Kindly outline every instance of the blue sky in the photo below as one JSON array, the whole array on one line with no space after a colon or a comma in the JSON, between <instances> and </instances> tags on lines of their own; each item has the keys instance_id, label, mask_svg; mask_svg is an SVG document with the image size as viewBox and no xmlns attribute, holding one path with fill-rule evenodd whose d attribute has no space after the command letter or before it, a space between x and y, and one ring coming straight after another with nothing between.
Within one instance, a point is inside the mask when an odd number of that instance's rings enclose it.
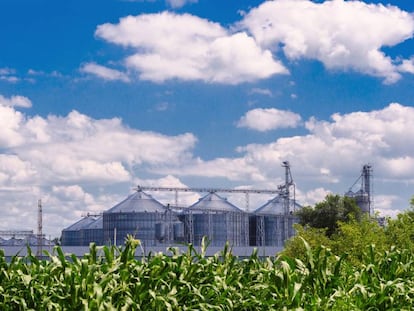
<instances>
[{"instance_id":1,"label":"blue sky","mask_svg":"<svg viewBox=\"0 0 414 311\"><path fill-rule=\"evenodd\" d=\"M45 214L45 232L56 237L62 228L72 223L88 211L97 212L107 209L124 198L136 184L167 186L275 188L283 179L282 161L290 161L298 192L297 200L305 204L315 204L329 192L344 194L359 175L363 164L371 163L374 171L374 208L382 214L391 216L408 207L413 191L414 158L413 121L414 43L414 4L410 1L311 1L307 0L235 1L189 0L149 1L51 1L5 0L0 3L0 111L0 197L3 205L0 229L36 229L36 199L43 198ZM182 205L194 203L199 194L188 194L180 198ZM253 198L253 209L265 203L268 197ZM164 192L152 194L164 201L171 199ZM243 197L228 196L234 203L242 205Z\"/></svg>"}]
</instances>

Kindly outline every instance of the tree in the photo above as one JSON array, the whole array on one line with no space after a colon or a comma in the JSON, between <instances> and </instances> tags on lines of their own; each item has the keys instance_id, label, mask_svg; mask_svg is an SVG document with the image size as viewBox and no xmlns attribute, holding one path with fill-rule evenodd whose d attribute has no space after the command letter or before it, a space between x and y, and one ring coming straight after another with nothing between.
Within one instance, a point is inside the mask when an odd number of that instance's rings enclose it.
<instances>
[{"instance_id":1,"label":"tree","mask_svg":"<svg viewBox=\"0 0 414 311\"><path fill-rule=\"evenodd\" d=\"M340 255L346 253L348 256L348 261L355 265L357 265L361 263L364 253L370 245L374 245L376 250L381 252L387 250L389 246L384 228L380 226L376 220L372 219L366 214L360 221L353 220L346 222L339 221L337 231L331 237L331 246L333 253Z\"/></svg>"},{"instance_id":2,"label":"tree","mask_svg":"<svg viewBox=\"0 0 414 311\"><path fill-rule=\"evenodd\" d=\"M297 214L300 219L300 224L304 226L308 226L316 228L326 228L326 235L329 237L337 231L339 221L345 222L354 221L352 220L361 221L362 212L353 198L331 194L326 196L324 201L316 204L314 208L310 207L305 207L298 211Z\"/></svg>"},{"instance_id":3,"label":"tree","mask_svg":"<svg viewBox=\"0 0 414 311\"><path fill-rule=\"evenodd\" d=\"M393 245L401 249L403 248L407 249L414 250L414 210L409 210L405 212L398 214L397 219L388 219L386 229L386 234L390 245Z\"/></svg>"},{"instance_id":4,"label":"tree","mask_svg":"<svg viewBox=\"0 0 414 311\"><path fill-rule=\"evenodd\" d=\"M410 205L411 209L414 209L414 196L412 196L410 200Z\"/></svg>"}]
</instances>

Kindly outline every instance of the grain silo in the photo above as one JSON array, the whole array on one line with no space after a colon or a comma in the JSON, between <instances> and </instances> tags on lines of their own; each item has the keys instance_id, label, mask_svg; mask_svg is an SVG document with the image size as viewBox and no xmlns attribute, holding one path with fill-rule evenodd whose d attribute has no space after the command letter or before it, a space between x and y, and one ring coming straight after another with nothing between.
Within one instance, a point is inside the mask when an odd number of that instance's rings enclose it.
<instances>
[{"instance_id":1,"label":"grain silo","mask_svg":"<svg viewBox=\"0 0 414 311\"><path fill-rule=\"evenodd\" d=\"M80 220L66 228L62 230L61 243L61 245L66 246L80 246L84 245L83 242L81 235L81 230L87 227L96 221L96 217L87 215L89 216L84 217Z\"/></svg>"},{"instance_id":2,"label":"grain silo","mask_svg":"<svg viewBox=\"0 0 414 311\"><path fill-rule=\"evenodd\" d=\"M250 244L260 246L283 246L285 240L295 235L293 225L299 221L298 217L294 216L292 208L287 205L288 203L284 195L279 195L256 210L250 218L250 236L251 234Z\"/></svg>"},{"instance_id":3,"label":"grain silo","mask_svg":"<svg viewBox=\"0 0 414 311\"><path fill-rule=\"evenodd\" d=\"M372 166L369 164L365 164L362 169L361 174L345 195L345 196L349 197L354 198L357 204L360 208L363 213L370 215L372 211ZM352 189L359 181L361 182L360 189L355 192L352 191Z\"/></svg>"},{"instance_id":4,"label":"grain silo","mask_svg":"<svg viewBox=\"0 0 414 311\"><path fill-rule=\"evenodd\" d=\"M214 192L210 192L184 211L184 217L187 240L195 245L200 245L201 241L204 236L209 240L211 246L223 246L227 241L232 246L246 246L248 243L248 215L225 199Z\"/></svg>"},{"instance_id":5,"label":"grain silo","mask_svg":"<svg viewBox=\"0 0 414 311\"><path fill-rule=\"evenodd\" d=\"M295 185L291 174L289 162L285 161L282 166L285 168L285 184L278 186L279 194L262 206L255 210L249 220L250 245L263 246L276 246L280 247L284 245L284 241L295 235L294 224L299 222L299 219L294 215L294 211L300 206L296 203L295 196Z\"/></svg>"},{"instance_id":6,"label":"grain silo","mask_svg":"<svg viewBox=\"0 0 414 311\"><path fill-rule=\"evenodd\" d=\"M80 229L80 234L81 242L83 246L87 246L91 243L94 243L98 245L102 245L103 243L103 219L102 215L100 215L91 223L87 225Z\"/></svg>"},{"instance_id":7,"label":"grain silo","mask_svg":"<svg viewBox=\"0 0 414 311\"><path fill-rule=\"evenodd\" d=\"M103 235L105 244L114 244L118 245L123 244L127 235L131 235L140 240L143 246L154 246L166 242L171 242L173 238L171 228L171 224L177 221L177 216L161 203L139 189L137 191L118 204L103 213Z\"/></svg>"}]
</instances>

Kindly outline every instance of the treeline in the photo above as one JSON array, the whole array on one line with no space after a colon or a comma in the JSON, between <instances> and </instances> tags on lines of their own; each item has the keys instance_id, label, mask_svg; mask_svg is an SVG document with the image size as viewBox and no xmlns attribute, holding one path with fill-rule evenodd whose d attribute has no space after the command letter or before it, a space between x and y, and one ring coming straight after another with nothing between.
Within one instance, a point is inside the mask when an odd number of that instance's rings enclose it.
<instances>
[{"instance_id":1,"label":"treeline","mask_svg":"<svg viewBox=\"0 0 414 311\"><path fill-rule=\"evenodd\" d=\"M300 223L296 225L297 235L293 238L287 241L283 255L293 258L303 258L305 250L303 239L309 244L311 248L316 248L322 245L327 248L334 254L338 256L347 255L347 261L353 264L359 265L366 251L369 247L374 246L377 251L382 252L394 249L414 251L414 209L412 208L400 213L395 219L389 218L385 219L385 225L378 221L377 217L371 217L363 214L353 199L337 195L328 195L325 200L317 204L313 207L305 207L297 213L300 219Z\"/></svg>"}]
</instances>

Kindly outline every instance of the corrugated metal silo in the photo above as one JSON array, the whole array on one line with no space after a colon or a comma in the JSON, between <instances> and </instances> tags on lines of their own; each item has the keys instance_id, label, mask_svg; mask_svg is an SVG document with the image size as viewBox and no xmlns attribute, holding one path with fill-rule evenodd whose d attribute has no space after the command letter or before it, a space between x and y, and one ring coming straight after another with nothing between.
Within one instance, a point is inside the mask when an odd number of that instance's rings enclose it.
<instances>
[{"instance_id":1,"label":"corrugated metal silo","mask_svg":"<svg viewBox=\"0 0 414 311\"><path fill-rule=\"evenodd\" d=\"M294 215L290 209L289 202L282 194L277 196L256 210L250 218L250 236L251 234L250 244L260 246L283 246L286 239L288 239L295 235L293 224L298 223L299 219Z\"/></svg>"},{"instance_id":2,"label":"corrugated metal silo","mask_svg":"<svg viewBox=\"0 0 414 311\"><path fill-rule=\"evenodd\" d=\"M139 189L138 191L128 197L123 201L103 213L103 227L104 243L108 244L123 244L127 235L132 235L141 241L143 246L154 246L163 242L170 242L172 239L170 224L177 219L175 215L161 203Z\"/></svg>"},{"instance_id":3,"label":"corrugated metal silo","mask_svg":"<svg viewBox=\"0 0 414 311\"><path fill-rule=\"evenodd\" d=\"M186 231L187 235L187 241L196 245L200 245L203 237L206 236L210 242L210 246L222 246L228 241L233 246L246 246L248 243L248 215L240 209L212 191L197 202L191 206L184 212L185 216Z\"/></svg>"},{"instance_id":4,"label":"corrugated metal silo","mask_svg":"<svg viewBox=\"0 0 414 311\"><path fill-rule=\"evenodd\" d=\"M97 218L95 218L95 221L86 226L80 230L80 235L82 243L83 246L87 246L92 242L98 245L102 245L103 243L103 218L104 217L100 216Z\"/></svg>"},{"instance_id":5,"label":"corrugated metal silo","mask_svg":"<svg viewBox=\"0 0 414 311\"><path fill-rule=\"evenodd\" d=\"M83 244L81 234L81 230L96 221L96 218L91 216L87 216L78 221L70 226L62 230L61 243L64 246L82 246Z\"/></svg>"},{"instance_id":6,"label":"corrugated metal silo","mask_svg":"<svg viewBox=\"0 0 414 311\"><path fill-rule=\"evenodd\" d=\"M360 189L360 190L356 192L349 191L344 195L346 196L354 199L357 204L360 208L363 213L371 214L370 213L370 206L371 204L370 199L370 195L362 189Z\"/></svg>"}]
</instances>

